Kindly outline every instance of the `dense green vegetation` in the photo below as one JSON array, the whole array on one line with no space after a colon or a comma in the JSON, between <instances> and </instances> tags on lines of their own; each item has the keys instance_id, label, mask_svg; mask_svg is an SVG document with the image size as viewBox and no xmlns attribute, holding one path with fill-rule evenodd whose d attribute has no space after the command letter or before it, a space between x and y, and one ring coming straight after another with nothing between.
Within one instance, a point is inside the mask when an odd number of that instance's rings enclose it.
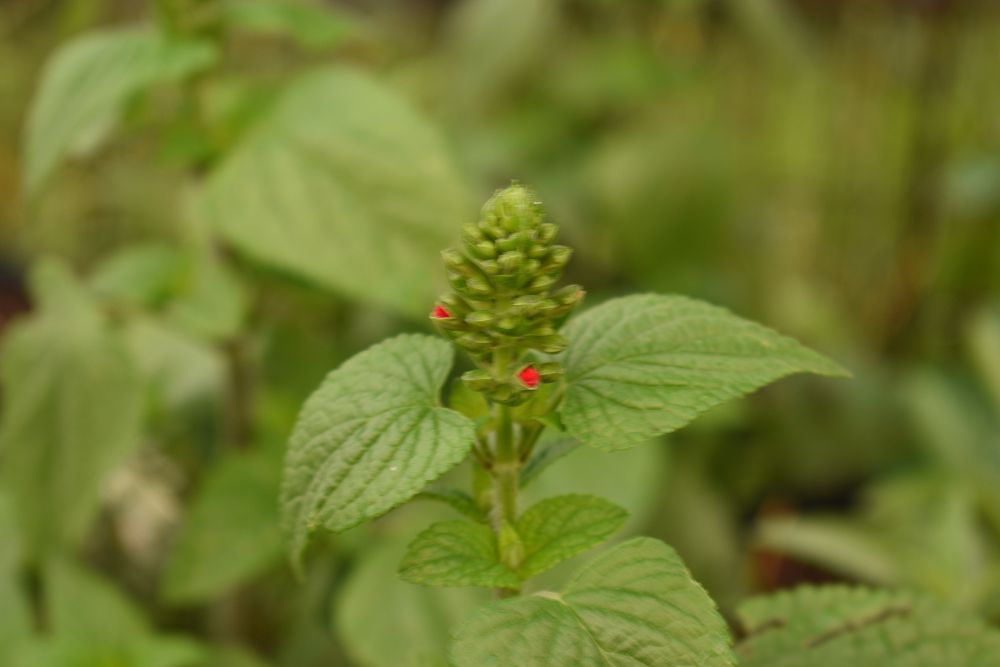
<instances>
[{"instance_id":1,"label":"dense green vegetation","mask_svg":"<svg viewBox=\"0 0 1000 667\"><path fill-rule=\"evenodd\" d=\"M990 625L1000 621L1000 95L996 85L1000 8L974 1L909 2L680 0L484 0L403 2L20 0L0 6L0 423L0 666L395 666L444 664L449 634L470 616L484 622L459 636L491 635L478 609L490 598L471 588L423 588L394 575L409 545L430 523L462 516L430 492L370 523L336 534L318 530L295 576L278 510L283 461L299 408L330 371L374 343L399 333L432 334L426 316L447 286L438 251L455 244L491 192L515 179L534 185L574 253L565 280L587 286L588 297L567 337L639 292L691 295L793 336L852 370L850 382L800 375L705 414L676 434L662 413L616 453L578 446L552 467L538 466L523 503L583 492L608 499L630 514L611 547L540 574L536 588L586 591L596 569L635 549L702 584L729 623L741 665L884 665L916 636L934 640L906 665L994 665ZM629 430L629 422L592 420L596 406L578 400L568 430L594 446ZM758 597L797 584L841 583ZM460 357L454 377L472 367Z\"/></svg>"}]
</instances>

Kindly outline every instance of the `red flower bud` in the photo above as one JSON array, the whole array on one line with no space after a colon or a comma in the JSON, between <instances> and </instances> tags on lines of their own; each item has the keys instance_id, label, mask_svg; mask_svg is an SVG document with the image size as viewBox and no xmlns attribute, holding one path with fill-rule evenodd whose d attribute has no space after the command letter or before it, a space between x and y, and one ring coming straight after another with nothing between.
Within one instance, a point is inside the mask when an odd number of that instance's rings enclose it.
<instances>
[{"instance_id":1,"label":"red flower bud","mask_svg":"<svg viewBox=\"0 0 1000 667\"><path fill-rule=\"evenodd\" d=\"M518 373L518 378L525 387L529 389L535 389L539 384L541 378L538 370L532 366L527 366Z\"/></svg>"},{"instance_id":2,"label":"red flower bud","mask_svg":"<svg viewBox=\"0 0 1000 667\"><path fill-rule=\"evenodd\" d=\"M431 314L431 318L440 320L443 319L450 319L452 316L450 312L441 305L437 305L433 310Z\"/></svg>"}]
</instances>

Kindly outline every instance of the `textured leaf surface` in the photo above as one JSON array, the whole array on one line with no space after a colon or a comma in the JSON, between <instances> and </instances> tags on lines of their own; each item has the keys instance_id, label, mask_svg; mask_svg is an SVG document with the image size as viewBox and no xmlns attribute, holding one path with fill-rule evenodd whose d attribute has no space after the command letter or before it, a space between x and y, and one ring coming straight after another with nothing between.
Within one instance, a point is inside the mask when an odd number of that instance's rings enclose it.
<instances>
[{"instance_id":1,"label":"textured leaf surface","mask_svg":"<svg viewBox=\"0 0 1000 667\"><path fill-rule=\"evenodd\" d=\"M67 154L97 139L98 135L116 122L122 107L129 97L156 83L179 79L209 65L215 59L215 52L209 43L171 40L145 27L90 33L69 42L55 54L42 75L42 82L28 115L26 146L25 184L29 194L34 194Z\"/></svg>"},{"instance_id":2,"label":"textured leaf surface","mask_svg":"<svg viewBox=\"0 0 1000 667\"><path fill-rule=\"evenodd\" d=\"M514 572L500 562L496 537L487 525L462 521L449 521L435 524L420 534L409 547L399 569L400 576L409 583L437 586L475 586L517 588L521 580Z\"/></svg>"},{"instance_id":3,"label":"textured leaf surface","mask_svg":"<svg viewBox=\"0 0 1000 667\"><path fill-rule=\"evenodd\" d=\"M340 593L330 616L336 624L337 635L353 661L360 667L447 667L446 652L451 630L490 598L487 590L472 588L431 588L408 583L393 575L393 570L400 561L405 542L389 541L368 549L357 568L351 571Z\"/></svg>"},{"instance_id":4,"label":"textured leaf surface","mask_svg":"<svg viewBox=\"0 0 1000 667\"><path fill-rule=\"evenodd\" d=\"M4 460L0 475L17 513L29 557L80 540L97 508L101 485L107 474L117 467L139 442L143 395L140 376L129 356L122 336L107 323L93 301L62 265L45 263L32 273L33 291L40 311L14 325L2 342L0 380L5 398L0 423L0 455Z\"/></svg>"},{"instance_id":5,"label":"textured leaf surface","mask_svg":"<svg viewBox=\"0 0 1000 667\"><path fill-rule=\"evenodd\" d=\"M525 556L518 571L522 577L529 578L552 567L558 563L601 543L621 528L628 516L624 509L604 499L585 495L565 495L544 500L531 507L518 519L516 529L525 547Z\"/></svg>"},{"instance_id":6,"label":"textured leaf surface","mask_svg":"<svg viewBox=\"0 0 1000 667\"><path fill-rule=\"evenodd\" d=\"M739 647L742 667L939 667L946 665L969 667L994 667L1000 654L1000 634L973 616L961 614L930 598L902 591L874 590L842 586L804 587L768 597L752 599L740 608L739 615L750 636Z\"/></svg>"},{"instance_id":7,"label":"textured leaf surface","mask_svg":"<svg viewBox=\"0 0 1000 667\"><path fill-rule=\"evenodd\" d=\"M280 558L283 546L277 501L280 469L269 457L258 454L252 457L233 459L225 462L209 476L200 492L196 497L168 562L165 577L165 593L172 601L185 602L211 599L262 570Z\"/></svg>"},{"instance_id":8,"label":"textured leaf surface","mask_svg":"<svg viewBox=\"0 0 1000 667\"><path fill-rule=\"evenodd\" d=\"M385 341L353 357L329 375L304 406L290 440L282 489L283 520L291 536L293 561L299 558L310 533L321 526L334 531L344 530L379 515L414 496L426 484L462 460L472 446L473 422L456 412L439 406L438 394L452 364L453 350L447 342L424 335L402 335Z\"/></svg>"},{"instance_id":9,"label":"textured leaf surface","mask_svg":"<svg viewBox=\"0 0 1000 667\"><path fill-rule=\"evenodd\" d=\"M494 603L480 610L457 630L450 657L456 667L507 667L513 665L543 665L549 667L668 667L672 665L710 667L735 665L725 624L705 590L692 580L677 554L663 543L647 538L636 538L608 550L579 571L561 595L546 593Z\"/></svg>"},{"instance_id":10,"label":"textured leaf surface","mask_svg":"<svg viewBox=\"0 0 1000 667\"><path fill-rule=\"evenodd\" d=\"M563 358L569 384L561 413L568 432L587 444L604 449L622 449L682 427L703 412L730 398L738 397L785 376L805 371L827 375L845 375L845 371L833 362L770 329L738 317L724 309L684 297L647 294L614 299L591 310L570 322L563 332L572 341Z\"/></svg>"},{"instance_id":11,"label":"textured leaf surface","mask_svg":"<svg viewBox=\"0 0 1000 667\"><path fill-rule=\"evenodd\" d=\"M205 199L207 216L224 236L247 253L344 293L413 314L424 313L440 274L438 251L453 239L457 226L467 213L464 190L436 132L404 99L358 71L329 67L299 78L249 133L210 180Z\"/></svg>"}]
</instances>

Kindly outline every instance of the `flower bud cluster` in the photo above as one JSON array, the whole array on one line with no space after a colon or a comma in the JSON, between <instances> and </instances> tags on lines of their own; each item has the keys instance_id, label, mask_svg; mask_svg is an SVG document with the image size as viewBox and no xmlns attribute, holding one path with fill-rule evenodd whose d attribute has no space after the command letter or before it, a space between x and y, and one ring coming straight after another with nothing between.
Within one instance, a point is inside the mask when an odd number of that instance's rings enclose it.
<instances>
[{"instance_id":1,"label":"flower bud cluster","mask_svg":"<svg viewBox=\"0 0 1000 667\"><path fill-rule=\"evenodd\" d=\"M544 221L544 213L532 190L516 184L495 193L484 206L478 223L464 225L461 249L446 249L442 254L452 291L441 298L430 316L443 333L470 354L481 367L462 376L470 388L487 393L494 401L518 403L540 383L555 382L561 376L561 369L556 362L525 366L519 362L524 352L534 350L547 354L557 354L565 349L567 341L557 330L584 295L582 288L572 285L553 290L572 254L570 247L552 244L558 232L558 226Z\"/></svg>"}]
</instances>

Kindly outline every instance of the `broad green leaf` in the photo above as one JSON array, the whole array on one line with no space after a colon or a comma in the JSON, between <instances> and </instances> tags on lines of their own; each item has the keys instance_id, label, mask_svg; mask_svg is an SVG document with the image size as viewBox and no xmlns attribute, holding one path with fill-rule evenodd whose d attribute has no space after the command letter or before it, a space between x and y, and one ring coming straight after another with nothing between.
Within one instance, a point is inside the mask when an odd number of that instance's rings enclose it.
<instances>
[{"instance_id":1,"label":"broad green leaf","mask_svg":"<svg viewBox=\"0 0 1000 667\"><path fill-rule=\"evenodd\" d=\"M411 544L399 567L399 573L403 580L411 583L434 586L478 586L504 588L516 588L520 586L521 580L516 573L500 562L497 541L491 528L483 524L463 521L451 521L434 524L419 535Z\"/></svg>"},{"instance_id":2,"label":"broad green leaf","mask_svg":"<svg viewBox=\"0 0 1000 667\"><path fill-rule=\"evenodd\" d=\"M2 343L0 381L5 399L0 417L0 454L4 462L0 474L11 501L19 508L17 515L29 557L36 557L49 550L79 541L98 507L100 487L108 474L122 463L139 441L143 399L142 382L119 332L111 327L90 297L61 264L44 263L32 274L33 290L39 307L36 313L14 324Z\"/></svg>"},{"instance_id":3,"label":"broad green leaf","mask_svg":"<svg viewBox=\"0 0 1000 667\"><path fill-rule=\"evenodd\" d=\"M127 247L113 254L99 265L90 278L89 284L100 296L135 306L150 307L160 306L179 290L189 266L189 259L180 249L168 244L158 243L146 243Z\"/></svg>"},{"instance_id":4,"label":"broad green leaf","mask_svg":"<svg viewBox=\"0 0 1000 667\"><path fill-rule=\"evenodd\" d=\"M199 406L222 395L225 386L226 372L225 360L220 351L208 343L166 325L158 318L134 315L125 324L125 337L130 352L155 400L168 410L182 408L189 405Z\"/></svg>"},{"instance_id":5,"label":"broad green leaf","mask_svg":"<svg viewBox=\"0 0 1000 667\"><path fill-rule=\"evenodd\" d=\"M224 20L231 26L250 31L289 37L304 48L315 49L329 48L342 40L353 28L352 22L342 15L334 12L332 7L324 5L320 6L285 0L227 0L221 3Z\"/></svg>"},{"instance_id":6,"label":"broad green leaf","mask_svg":"<svg viewBox=\"0 0 1000 667\"><path fill-rule=\"evenodd\" d=\"M46 607L52 633L64 637L78 637L100 646L127 646L137 642L148 634L149 628L140 613L130 601L107 581L79 565L66 560L55 560L46 569Z\"/></svg>"},{"instance_id":7,"label":"broad green leaf","mask_svg":"<svg viewBox=\"0 0 1000 667\"><path fill-rule=\"evenodd\" d=\"M568 386L561 415L569 433L587 444L606 450L625 449L683 426L703 412L731 398L741 396L785 376L804 371L840 377L847 373L834 362L767 328L735 316L724 309L684 297L644 294L611 300L572 320L563 332L572 343L563 356Z\"/></svg>"},{"instance_id":8,"label":"broad green leaf","mask_svg":"<svg viewBox=\"0 0 1000 667\"><path fill-rule=\"evenodd\" d=\"M337 634L352 660L360 667L448 667L445 657L451 629L489 599L487 590L472 588L430 588L407 583L392 574L402 555L405 542L387 542L365 551L356 568L350 572L337 598L331 616L336 624Z\"/></svg>"},{"instance_id":9,"label":"broad green leaf","mask_svg":"<svg viewBox=\"0 0 1000 667\"><path fill-rule=\"evenodd\" d=\"M635 538L604 552L579 571L562 594L548 592L497 602L483 608L457 629L450 656L455 667L505 667L513 665L545 665L549 667L664 667L696 664L701 667L730 667L735 664L725 623L705 591L692 580L677 554L661 542L647 538Z\"/></svg>"},{"instance_id":10,"label":"broad green leaf","mask_svg":"<svg viewBox=\"0 0 1000 667\"><path fill-rule=\"evenodd\" d=\"M564 495L544 500L531 507L517 520L516 529L524 545L525 555L518 572L524 578L529 578L604 541L621 528L627 517L627 512L619 506L598 497L583 495Z\"/></svg>"},{"instance_id":11,"label":"broad green leaf","mask_svg":"<svg viewBox=\"0 0 1000 667\"><path fill-rule=\"evenodd\" d=\"M99 136L116 122L124 104L130 97L157 83L179 80L210 65L216 57L213 47L206 42L173 40L146 26L88 33L64 45L52 58L43 72L40 87L29 111L26 132L25 184L28 194L36 194L47 178L68 154L95 142Z\"/></svg>"},{"instance_id":12,"label":"broad green leaf","mask_svg":"<svg viewBox=\"0 0 1000 667\"><path fill-rule=\"evenodd\" d=\"M257 453L247 457L235 457L223 462L217 469L211 472L194 500L167 564L164 583L165 596L173 602L192 602L212 599L256 574L280 558L283 546L277 500L279 489L279 469L273 462L273 457Z\"/></svg>"},{"instance_id":13,"label":"broad green leaf","mask_svg":"<svg viewBox=\"0 0 1000 667\"><path fill-rule=\"evenodd\" d=\"M34 664L56 667L100 667L111 664L126 667L194 667L204 658L202 650L195 642L179 637L154 635L139 611L124 595L99 576L69 561L60 560L50 563L46 570L46 608L53 639L37 648L40 656Z\"/></svg>"},{"instance_id":14,"label":"broad green leaf","mask_svg":"<svg viewBox=\"0 0 1000 667\"><path fill-rule=\"evenodd\" d=\"M993 667L1000 653L1000 633L973 616L956 612L932 598L903 591L875 590L842 586L807 587L747 601L739 610L739 616L749 636L739 647L742 667L940 667L947 665L970 667Z\"/></svg>"},{"instance_id":15,"label":"broad green leaf","mask_svg":"<svg viewBox=\"0 0 1000 667\"><path fill-rule=\"evenodd\" d=\"M472 447L473 425L465 416L440 406L439 392L451 368L454 353L448 342L423 335L400 335L360 353L329 374L317 391L306 402L290 439L282 488L283 521L290 536L293 562L298 562L310 534L321 526L338 532L380 515L416 495L424 485L461 461Z\"/></svg>"},{"instance_id":16,"label":"broad green leaf","mask_svg":"<svg viewBox=\"0 0 1000 667\"><path fill-rule=\"evenodd\" d=\"M263 115L207 183L204 200L206 218L235 246L258 259L309 278L324 286L410 314L426 312L440 273L438 251L453 239L458 224L469 214L464 189L437 133L404 99L359 71L331 66L298 78L268 112Z\"/></svg>"}]
</instances>

